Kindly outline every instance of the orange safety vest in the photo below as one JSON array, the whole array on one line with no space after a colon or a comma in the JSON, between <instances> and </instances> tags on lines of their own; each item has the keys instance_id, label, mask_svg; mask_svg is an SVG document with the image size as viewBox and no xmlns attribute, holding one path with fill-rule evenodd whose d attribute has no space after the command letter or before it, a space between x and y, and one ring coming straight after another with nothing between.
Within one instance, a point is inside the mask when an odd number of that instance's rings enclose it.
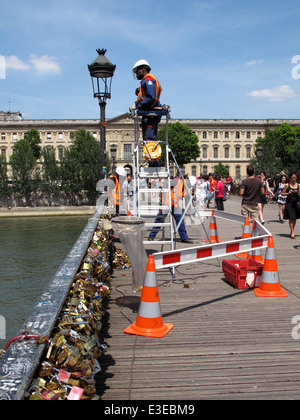
<instances>
[{"instance_id":1,"label":"orange safety vest","mask_svg":"<svg viewBox=\"0 0 300 420\"><path fill-rule=\"evenodd\" d=\"M114 175L109 178L110 179L115 181L115 185L114 188L110 189L109 188L108 194L114 204L119 206L120 204L120 188L119 181L117 177L117 176Z\"/></svg>"},{"instance_id":2,"label":"orange safety vest","mask_svg":"<svg viewBox=\"0 0 300 420\"><path fill-rule=\"evenodd\" d=\"M185 195L184 183L182 179L178 178L177 180L177 184L175 186L171 187L171 206L177 208L179 207L180 201ZM164 194L163 198L163 202L165 206L169 205L168 194Z\"/></svg>"},{"instance_id":3,"label":"orange safety vest","mask_svg":"<svg viewBox=\"0 0 300 420\"><path fill-rule=\"evenodd\" d=\"M150 73L148 73L141 81L140 87L136 102L135 103L136 105L141 102L146 98L146 94L144 90L142 88L142 83L144 80L144 79L149 77L155 81L156 87L156 93L155 104L152 106L156 106L159 103L160 97L162 91L162 87L156 78Z\"/></svg>"}]
</instances>

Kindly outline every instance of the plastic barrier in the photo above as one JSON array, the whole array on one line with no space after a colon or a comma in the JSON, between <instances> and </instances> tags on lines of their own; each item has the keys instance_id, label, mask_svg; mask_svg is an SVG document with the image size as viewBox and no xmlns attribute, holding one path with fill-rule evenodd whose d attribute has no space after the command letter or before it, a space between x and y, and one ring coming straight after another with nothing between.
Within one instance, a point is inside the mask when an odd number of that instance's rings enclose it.
<instances>
[{"instance_id":1,"label":"plastic barrier","mask_svg":"<svg viewBox=\"0 0 300 420\"><path fill-rule=\"evenodd\" d=\"M217 258L224 257L238 253L252 251L256 249L266 249L268 246L268 241L269 235L265 235L254 238L249 238L226 242L196 247L181 249L174 251L168 251L154 254L155 260L155 265L157 270L168 267L170 267Z\"/></svg>"}]
</instances>

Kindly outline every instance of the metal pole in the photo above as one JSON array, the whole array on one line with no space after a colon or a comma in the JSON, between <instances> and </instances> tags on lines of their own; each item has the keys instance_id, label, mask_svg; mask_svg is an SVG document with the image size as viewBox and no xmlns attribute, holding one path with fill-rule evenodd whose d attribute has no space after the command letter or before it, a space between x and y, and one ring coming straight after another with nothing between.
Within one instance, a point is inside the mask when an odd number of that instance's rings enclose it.
<instances>
[{"instance_id":1,"label":"metal pole","mask_svg":"<svg viewBox=\"0 0 300 420\"><path fill-rule=\"evenodd\" d=\"M106 178L106 138L105 119L105 112L106 102L99 99L100 111L100 179Z\"/></svg>"}]
</instances>

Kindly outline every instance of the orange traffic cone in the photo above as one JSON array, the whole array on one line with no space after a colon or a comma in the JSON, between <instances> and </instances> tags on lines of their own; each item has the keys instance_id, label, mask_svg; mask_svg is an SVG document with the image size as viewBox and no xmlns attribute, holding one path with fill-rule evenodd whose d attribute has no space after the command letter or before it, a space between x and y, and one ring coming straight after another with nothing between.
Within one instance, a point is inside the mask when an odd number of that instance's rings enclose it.
<instances>
[{"instance_id":1,"label":"orange traffic cone","mask_svg":"<svg viewBox=\"0 0 300 420\"><path fill-rule=\"evenodd\" d=\"M246 217L243 230L242 239L251 238L251 233L250 228L249 217ZM244 253L235 254L236 257L241 258L247 258L248 253L246 252L242 252Z\"/></svg>"},{"instance_id":2,"label":"orange traffic cone","mask_svg":"<svg viewBox=\"0 0 300 420\"><path fill-rule=\"evenodd\" d=\"M288 294L281 287L279 280L278 267L276 258L275 253L273 237L270 235L268 242L268 247L266 253L265 259L262 276L262 280L259 288L253 290L257 297L288 297Z\"/></svg>"},{"instance_id":3,"label":"orange traffic cone","mask_svg":"<svg viewBox=\"0 0 300 420\"><path fill-rule=\"evenodd\" d=\"M145 279L142 291L141 300L136 322L123 331L128 334L159 338L163 337L173 329L174 325L170 324L164 324L162 319L158 288L157 283L155 265L155 260L153 255L150 255L148 260Z\"/></svg>"},{"instance_id":4,"label":"orange traffic cone","mask_svg":"<svg viewBox=\"0 0 300 420\"><path fill-rule=\"evenodd\" d=\"M217 227L216 219L214 215L214 211L212 211L212 213L209 228L209 236L212 244L213 243L220 243L221 241L219 239ZM207 239L202 242L208 242L209 244L209 240Z\"/></svg>"},{"instance_id":5,"label":"orange traffic cone","mask_svg":"<svg viewBox=\"0 0 300 420\"><path fill-rule=\"evenodd\" d=\"M247 259L251 259L257 261L261 263L264 263L264 260L262 254L262 249L255 249L253 250L248 252ZM252 237L258 237L259 235L259 231L258 233L256 221L253 221Z\"/></svg>"}]
</instances>

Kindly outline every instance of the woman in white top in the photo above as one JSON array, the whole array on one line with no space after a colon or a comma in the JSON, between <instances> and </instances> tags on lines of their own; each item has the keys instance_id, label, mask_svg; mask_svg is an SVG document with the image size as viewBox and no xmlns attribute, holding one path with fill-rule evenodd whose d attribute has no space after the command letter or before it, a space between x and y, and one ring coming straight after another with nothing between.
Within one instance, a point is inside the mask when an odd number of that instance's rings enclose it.
<instances>
[{"instance_id":1,"label":"woman in white top","mask_svg":"<svg viewBox=\"0 0 300 420\"><path fill-rule=\"evenodd\" d=\"M208 176L204 176L203 179L203 182L201 182L202 180L198 180L196 186L195 192L196 198L196 204L198 209L204 209L207 198L207 193L209 190L210 184L208 181Z\"/></svg>"}]
</instances>

